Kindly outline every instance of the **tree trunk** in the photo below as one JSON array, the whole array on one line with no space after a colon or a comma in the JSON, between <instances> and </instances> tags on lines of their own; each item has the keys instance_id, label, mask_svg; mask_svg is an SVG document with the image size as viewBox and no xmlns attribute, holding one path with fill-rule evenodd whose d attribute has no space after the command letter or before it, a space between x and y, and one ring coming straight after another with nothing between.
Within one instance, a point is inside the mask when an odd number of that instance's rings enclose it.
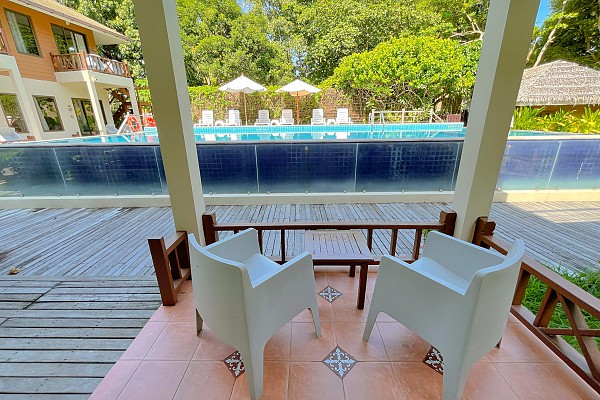
<instances>
[{"instance_id":1,"label":"tree trunk","mask_svg":"<svg viewBox=\"0 0 600 400\"><path fill-rule=\"evenodd\" d=\"M561 16L558 20L550 33L536 60L533 66L534 67L540 64L546 51L554 39L554 37L558 29L558 27L562 21L564 12L567 4L570 0L563 0L561 11Z\"/></svg>"}]
</instances>

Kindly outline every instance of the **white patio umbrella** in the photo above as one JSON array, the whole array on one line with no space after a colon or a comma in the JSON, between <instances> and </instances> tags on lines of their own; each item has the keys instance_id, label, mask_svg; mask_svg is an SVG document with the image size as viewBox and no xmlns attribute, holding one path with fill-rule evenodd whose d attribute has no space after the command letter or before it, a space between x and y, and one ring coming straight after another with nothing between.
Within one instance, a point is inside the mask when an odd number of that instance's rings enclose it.
<instances>
[{"instance_id":1,"label":"white patio umbrella","mask_svg":"<svg viewBox=\"0 0 600 400\"><path fill-rule=\"evenodd\" d=\"M248 125L247 113L246 100L246 93L263 92L267 90L265 87L254 81L246 77L242 74L241 76L219 87L219 90L231 93L243 93L244 113L246 125Z\"/></svg>"},{"instance_id":2,"label":"white patio umbrella","mask_svg":"<svg viewBox=\"0 0 600 400\"><path fill-rule=\"evenodd\" d=\"M300 97L320 92L321 90L318 88L298 79L276 90L276 92L287 92L292 96L296 97L296 117L298 122L300 121L299 100Z\"/></svg>"}]
</instances>

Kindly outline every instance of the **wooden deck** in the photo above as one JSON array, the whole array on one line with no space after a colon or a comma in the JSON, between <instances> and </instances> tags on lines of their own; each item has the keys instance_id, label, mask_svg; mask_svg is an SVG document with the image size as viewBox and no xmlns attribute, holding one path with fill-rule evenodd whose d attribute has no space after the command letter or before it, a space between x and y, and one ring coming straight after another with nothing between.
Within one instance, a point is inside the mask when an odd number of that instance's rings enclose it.
<instances>
[{"instance_id":1,"label":"wooden deck","mask_svg":"<svg viewBox=\"0 0 600 400\"><path fill-rule=\"evenodd\" d=\"M86 399L160 304L160 300L146 239L170 233L174 230L170 208L112 208L108 209L68 209L0 210L0 233L2 240L0 251L0 399ZM529 254L543 263L567 267L575 271L599 266L600 202L592 203L532 203L494 204L491 217L498 222L497 234L506 239L520 237L525 240ZM440 210L449 208L446 203L422 204L227 206L212 207L221 222L304 221L437 220ZM373 242L375 254L386 254L389 244L389 231L376 231ZM278 232L265 232L265 253L275 254L279 252ZM298 253L303 247L303 232L288 236L288 253ZM412 231L398 239L398 252L408 254L412 245ZM17 276L6 275L11 268L21 269Z\"/></svg>"},{"instance_id":2,"label":"wooden deck","mask_svg":"<svg viewBox=\"0 0 600 400\"><path fill-rule=\"evenodd\" d=\"M10 269L16 267L22 269L18 276L152 276L153 271L146 239L165 235L174 229L170 208L112 208L108 209L72 209L0 210L0 237L4 238L0 252L0 276L7 274ZM498 223L497 234L504 239L523 238L530 255L546 265L561 266L576 271L588 268L599 268L600 252L597 241L600 230L600 202L563 203L495 203L490 216ZM219 222L323 221L422 220L437 220L440 210L450 207L442 203L421 204L379 204L224 206L210 207L217 213ZM389 231L376 231L374 238L374 251L377 255L386 254L389 246ZM278 232L265 232L265 253L276 255L280 252ZM287 238L288 254L296 254L303 249L303 233L299 231ZM398 254L409 254L412 244L413 232L405 232L398 238Z\"/></svg>"},{"instance_id":3,"label":"wooden deck","mask_svg":"<svg viewBox=\"0 0 600 400\"><path fill-rule=\"evenodd\" d=\"M0 280L0 399L68 399L86 399L127 348L161 303L154 278L107 278L9 277L3 276Z\"/></svg>"}]
</instances>

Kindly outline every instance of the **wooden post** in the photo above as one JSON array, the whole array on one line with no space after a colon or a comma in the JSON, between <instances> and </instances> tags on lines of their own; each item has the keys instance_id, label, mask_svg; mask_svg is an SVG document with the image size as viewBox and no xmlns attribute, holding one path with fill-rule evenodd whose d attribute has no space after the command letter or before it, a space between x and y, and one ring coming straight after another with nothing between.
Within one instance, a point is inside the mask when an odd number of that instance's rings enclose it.
<instances>
[{"instance_id":1,"label":"wooden post","mask_svg":"<svg viewBox=\"0 0 600 400\"><path fill-rule=\"evenodd\" d=\"M152 238L148 239L149 246L155 270L163 305L170 306L177 304L177 294L181 289L183 283L189 278L191 273L189 255L189 246L187 232L183 231L179 231L172 235L166 238Z\"/></svg>"},{"instance_id":2,"label":"wooden post","mask_svg":"<svg viewBox=\"0 0 600 400\"><path fill-rule=\"evenodd\" d=\"M440 232L448 235L453 236L454 233L457 216L456 212L452 211L440 211L439 222L444 224L444 228Z\"/></svg>"},{"instance_id":3,"label":"wooden post","mask_svg":"<svg viewBox=\"0 0 600 400\"><path fill-rule=\"evenodd\" d=\"M476 222L475 230L473 236L472 243L480 246L485 248L489 248L489 246L483 243L481 243L483 235L492 235L494 231L496 225L494 221L488 220L488 217L479 217Z\"/></svg>"},{"instance_id":4,"label":"wooden post","mask_svg":"<svg viewBox=\"0 0 600 400\"><path fill-rule=\"evenodd\" d=\"M207 245L214 243L218 240L218 233L215 229L216 219L216 213L212 212L206 212L202 214L202 221L205 243Z\"/></svg>"}]
</instances>

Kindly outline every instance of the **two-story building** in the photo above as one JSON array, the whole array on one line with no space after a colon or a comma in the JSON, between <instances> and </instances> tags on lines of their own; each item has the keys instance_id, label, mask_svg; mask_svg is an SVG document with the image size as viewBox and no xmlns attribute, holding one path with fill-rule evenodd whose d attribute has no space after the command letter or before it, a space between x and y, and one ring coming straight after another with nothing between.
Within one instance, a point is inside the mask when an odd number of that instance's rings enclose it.
<instances>
[{"instance_id":1,"label":"two-story building","mask_svg":"<svg viewBox=\"0 0 600 400\"><path fill-rule=\"evenodd\" d=\"M134 87L129 68L126 63L97 56L97 46L124 43L130 39L125 36L53 0L0 0L0 127L12 127L25 138L37 140L104 134L112 130L116 119L120 119L129 111L139 114Z\"/></svg>"}]
</instances>

